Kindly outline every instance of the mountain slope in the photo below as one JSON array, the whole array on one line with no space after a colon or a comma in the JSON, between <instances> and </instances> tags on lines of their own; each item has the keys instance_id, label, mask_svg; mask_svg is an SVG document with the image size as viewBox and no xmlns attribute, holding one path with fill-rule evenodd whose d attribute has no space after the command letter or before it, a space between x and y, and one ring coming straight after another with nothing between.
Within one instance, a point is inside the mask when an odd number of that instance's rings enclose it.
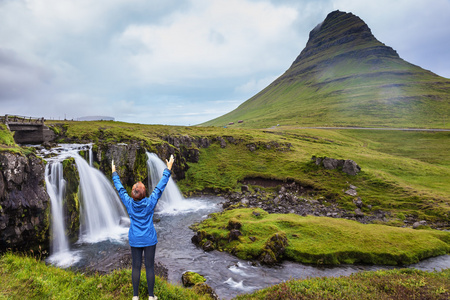
<instances>
[{"instance_id":1,"label":"mountain slope","mask_svg":"<svg viewBox=\"0 0 450 300\"><path fill-rule=\"evenodd\" d=\"M400 58L396 51L380 42L374 37L369 28L360 18L350 13L335 11L327 16L325 20L311 31L307 45L287 71L263 90L245 102L233 111L220 117L202 124L203 125L222 126L232 122L237 126L258 128L276 125L333 126L358 126L429 127L450 127L446 124L450 101L450 80L437 75L407 62ZM238 120L245 121L238 124Z\"/></svg>"}]
</instances>

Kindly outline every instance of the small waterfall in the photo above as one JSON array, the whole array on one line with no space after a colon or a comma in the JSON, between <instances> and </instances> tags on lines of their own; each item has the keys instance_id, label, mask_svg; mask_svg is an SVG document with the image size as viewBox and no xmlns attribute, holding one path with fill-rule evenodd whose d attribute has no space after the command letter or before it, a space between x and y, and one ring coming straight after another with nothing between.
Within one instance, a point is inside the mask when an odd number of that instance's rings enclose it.
<instances>
[{"instance_id":1,"label":"small waterfall","mask_svg":"<svg viewBox=\"0 0 450 300\"><path fill-rule=\"evenodd\" d=\"M63 202L65 185L65 181L63 178L63 168L61 162L56 161L46 165L45 172L45 180L48 192L51 202L51 216L52 220L51 233L51 253L67 252L70 249L65 231L65 225L63 211Z\"/></svg>"},{"instance_id":2,"label":"small waterfall","mask_svg":"<svg viewBox=\"0 0 450 300\"><path fill-rule=\"evenodd\" d=\"M63 267L72 265L81 259L79 251L70 251L66 232L65 218L63 210L63 205L66 183L63 177L63 168L62 161L67 158L74 157L80 179L80 235L79 242L94 243L105 240L118 240L122 241L129 229L125 226L120 226L121 222L127 223L128 216L112 185L100 171L92 167L92 145L68 145L64 144L59 147L50 151L42 150L42 157L49 156L45 171L45 180L49 196L51 200L51 254L47 261L53 264ZM89 163L78 154L79 150L89 150Z\"/></svg>"},{"instance_id":3,"label":"small waterfall","mask_svg":"<svg viewBox=\"0 0 450 300\"><path fill-rule=\"evenodd\" d=\"M205 208L205 203L197 200L188 200L184 199L173 179L171 177L160 199L156 208L157 211L164 214L176 214L194 211ZM149 181L149 193L151 193L153 189L157 185L161 178L166 165L156 154L147 152L148 161L147 162L149 178L151 183Z\"/></svg>"},{"instance_id":4,"label":"small waterfall","mask_svg":"<svg viewBox=\"0 0 450 300\"><path fill-rule=\"evenodd\" d=\"M119 225L123 218L127 218L127 214L117 194L108 180L105 175L98 170L92 167L77 153L73 153L79 174L80 180L81 199L80 212L81 217L80 236L80 240L86 242L96 242L110 238L119 239L120 234L124 233L124 228Z\"/></svg>"},{"instance_id":5,"label":"small waterfall","mask_svg":"<svg viewBox=\"0 0 450 300\"><path fill-rule=\"evenodd\" d=\"M92 167L93 167L93 158L92 143L89 148L89 166Z\"/></svg>"}]
</instances>

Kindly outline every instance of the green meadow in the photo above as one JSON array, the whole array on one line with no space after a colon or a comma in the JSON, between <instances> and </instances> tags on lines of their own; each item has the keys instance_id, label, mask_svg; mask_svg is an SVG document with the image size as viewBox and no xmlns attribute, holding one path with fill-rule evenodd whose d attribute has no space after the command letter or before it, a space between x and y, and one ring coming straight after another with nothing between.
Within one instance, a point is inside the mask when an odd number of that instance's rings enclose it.
<instances>
[{"instance_id":1,"label":"green meadow","mask_svg":"<svg viewBox=\"0 0 450 300\"><path fill-rule=\"evenodd\" d=\"M450 295L450 269L437 272L427 272L411 269L392 269L357 273L349 276L314 278L291 280L249 294L239 295L233 299L239 300L254 299L351 299L357 300L364 299L448 299ZM131 278L131 270L117 270L107 275L88 275L45 265L41 260L29 256L7 253L0 256L0 300L23 299L130 299L132 294ZM161 300L174 299L212 299L207 296L197 293L193 290L172 284L157 276L155 287L155 293ZM141 273L140 299L147 297L146 291L145 274Z\"/></svg>"},{"instance_id":2,"label":"green meadow","mask_svg":"<svg viewBox=\"0 0 450 300\"><path fill-rule=\"evenodd\" d=\"M229 252L243 259L257 260L262 255L267 253L279 261L284 259L302 263L331 265L338 264L356 264L408 265L429 257L450 253L450 233L436 230L418 230L373 224L362 224L355 221L323 217L308 216L304 217L293 214L270 214L258 208L235 209L213 214L209 218L194 226L195 230L200 231L205 240L209 238L214 242L216 250ZM286 240L284 253L278 258L274 252L273 239L274 235ZM230 228L238 227L241 234L237 239L230 239Z\"/></svg>"}]
</instances>

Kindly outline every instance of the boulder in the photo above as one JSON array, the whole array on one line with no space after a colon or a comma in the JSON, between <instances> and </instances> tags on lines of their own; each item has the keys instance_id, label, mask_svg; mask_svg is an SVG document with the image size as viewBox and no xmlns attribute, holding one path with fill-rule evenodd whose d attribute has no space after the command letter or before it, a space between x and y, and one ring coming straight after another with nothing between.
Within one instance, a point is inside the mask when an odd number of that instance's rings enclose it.
<instances>
[{"instance_id":1,"label":"boulder","mask_svg":"<svg viewBox=\"0 0 450 300\"><path fill-rule=\"evenodd\" d=\"M197 273L189 271L187 271L182 274L182 282L185 287L189 287L193 286L198 283L202 283L206 281L206 279L201 275Z\"/></svg>"},{"instance_id":2,"label":"boulder","mask_svg":"<svg viewBox=\"0 0 450 300\"><path fill-rule=\"evenodd\" d=\"M361 170L361 168L352 160L345 160L344 165L343 163L342 171L347 174L353 176L357 175Z\"/></svg>"},{"instance_id":3,"label":"boulder","mask_svg":"<svg viewBox=\"0 0 450 300\"><path fill-rule=\"evenodd\" d=\"M192 288L197 294L206 295L215 300L219 300L219 298L215 291L207 284L203 282L204 283L199 283L195 284Z\"/></svg>"},{"instance_id":4,"label":"boulder","mask_svg":"<svg viewBox=\"0 0 450 300\"><path fill-rule=\"evenodd\" d=\"M312 156L311 160L318 166L322 166L326 169L332 170L337 169L342 169L343 172L347 174L352 176L356 175L360 172L361 168L352 160L347 160L337 159L326 157L320 157Z\"/></svg>"}]
</instances>

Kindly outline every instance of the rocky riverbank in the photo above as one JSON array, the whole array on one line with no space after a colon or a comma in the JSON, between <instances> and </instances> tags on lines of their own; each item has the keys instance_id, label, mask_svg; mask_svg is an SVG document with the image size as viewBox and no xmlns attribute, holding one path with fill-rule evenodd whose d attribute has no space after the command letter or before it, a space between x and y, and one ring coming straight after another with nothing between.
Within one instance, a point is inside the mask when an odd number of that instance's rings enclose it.
<instances>
[{"instance_id":1,"label":"rocky riverbank","mask_svg":"<svg viewBox=\"0 0 450 300\"><path fill-rule=\"evenodd\" d=\"M303 187L295 182L280 184L278 181L273 184L281 186L277 192L268 192L259 188L255 188L252 192L247 184L242 186L241 192L231 192L222 196L227 200L222 204L224 209L231 209L245 207L258 207L270 213L275 213L286 214L290 213L305 216L309 215L316 216L348 219L357 221L364 224L375 223L385 223L398 218L391 213L392 212L375 209L358 196L357 187L351 184L342 192L355 197L353 202L355 209L351 210L342 208L339 204L332 199L327 199L323 197L317 197L313 190ZM444 228L449 225L441 222L437 223L432 223L419 219L413 215L406 215L402 221L404 227L410 227L417 228L420 226L428 226L432 228L439 229ZM271 183L266 182L262 184L267 185Z\"/></svg>"}]
</instances>

